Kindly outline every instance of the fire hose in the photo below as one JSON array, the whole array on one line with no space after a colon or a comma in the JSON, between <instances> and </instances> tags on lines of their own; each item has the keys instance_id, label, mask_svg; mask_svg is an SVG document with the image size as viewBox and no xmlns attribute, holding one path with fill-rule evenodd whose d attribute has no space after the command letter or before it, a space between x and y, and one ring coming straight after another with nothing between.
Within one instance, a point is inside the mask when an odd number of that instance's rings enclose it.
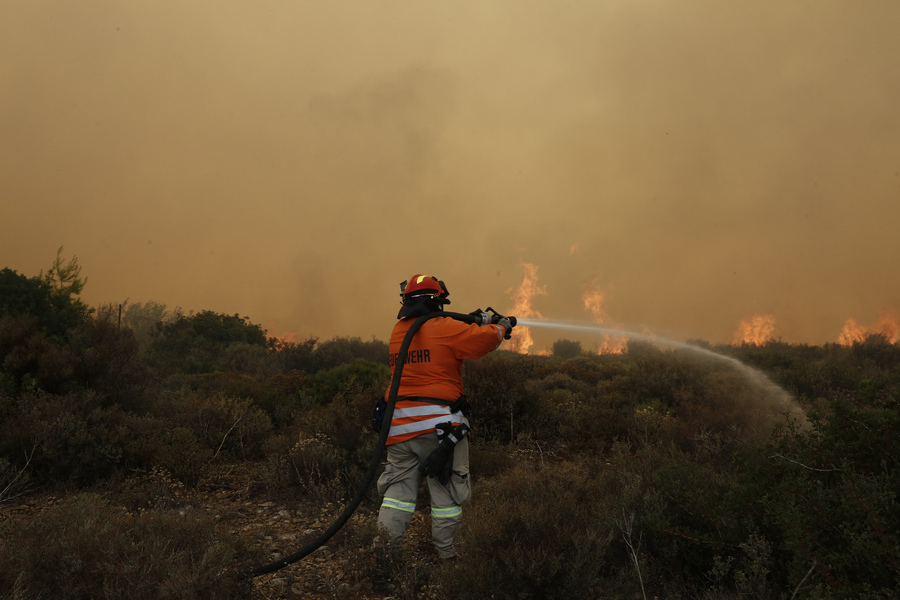
<instances>
[{"instance_id":1,"label":"fire hose","mask_svg":"<svg viewBox=\"0 0 900 600\"><path fill-rule=\"evenodd\" d=\"M468 314L438 311L422 315L415 320L408 330L401 344L390 386L384 418L385 426L381 429L375 451L369 463L368 469L354 495L344 510L325 532L295 553L268 564L256 567L248 573L247 577L252 578L277 571L304 558L323 545L343 527L362 502L381 465L381 458L390 429L390 423L397 398L406 356L415 334L427 320L437 317L448 317L465 323L482 325L497 324L502 318L507 318L514 327L516 323L516 317L504 317L489 307L484 311L478 310ZM505 338L509 339L511 333L507 330Z\"/></svg>"}]
</instances>

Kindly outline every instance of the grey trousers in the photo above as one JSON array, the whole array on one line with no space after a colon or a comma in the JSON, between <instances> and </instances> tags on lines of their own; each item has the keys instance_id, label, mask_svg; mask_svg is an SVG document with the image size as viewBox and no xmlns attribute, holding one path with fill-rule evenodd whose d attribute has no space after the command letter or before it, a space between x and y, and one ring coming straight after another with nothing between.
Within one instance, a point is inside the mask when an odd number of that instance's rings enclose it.
<instances>
[{"instance_id":1,"label":"grey trousers","mask_svg":"<svg viewBox=\"0 0 900 600\"><path fill-rule=\"evenodd\" d=\"M378 493L385 496L379 512L378 523L395 539L402 538L412 520L416 505L417 493L424 475L417 468L438 445L437 435L432 432L401 443L390 445L387 451L388 463L377 484ZM461 520L462 508L469 500L471 489L469 476L468 439L463 438L454 448L453 471L450 482L445 486L435 478L426 478L431 501L432 539L440 558L455 557L454 533Z\"/></svg>"}]
</instances>

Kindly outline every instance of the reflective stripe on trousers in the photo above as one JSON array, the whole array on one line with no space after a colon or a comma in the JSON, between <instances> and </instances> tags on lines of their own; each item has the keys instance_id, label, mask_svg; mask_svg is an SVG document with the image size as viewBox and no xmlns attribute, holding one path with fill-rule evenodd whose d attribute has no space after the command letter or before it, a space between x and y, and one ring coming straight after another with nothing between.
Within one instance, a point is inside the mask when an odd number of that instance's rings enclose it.
<instances>
[{"instance_id":1,"label":"reflective stripe on trousers","mask_svg":"<svg viewBox=\"0 0 900 600\"><path fill-rule=\"evenodd\" d=\"M423 476L418 467L438 445L437 435L432 432L388 447L388 464L378 481L378 492L385 496L379 512L378 523L395 539L403 537L412 520L415 509L417 495ZM463 505L469 500L470 484L468 476L468 440L464 438L454 449L453 472L450 483L445 486L434 478L426 478L431 499L432 539L440 557L455 556L454 532L460 522Z\"/></svg>"},{"instance_id":2,"label":"reflective stripe on trousers","mask_svg":"<svg viewBox=\"0 0 900 600\"><path fill-rule=\"evenodd\" d=\"M412 513L415 511L415 503L404 502L396 499L385 497L382 504L382 507L391 508L402 511Z\"/></svg>"},{"instance_id":3,"label":"reflective stripe on trousers","mask_svg":"<svg viewBox=\"0 0 900 600\"><path fill-rule=\"evenodd\" d=\"M431 513L433 518L448 518L459 517L462 513L462 506L455 505L448 508L436 508L432 507Z\"/></svg>"}]
</instances>

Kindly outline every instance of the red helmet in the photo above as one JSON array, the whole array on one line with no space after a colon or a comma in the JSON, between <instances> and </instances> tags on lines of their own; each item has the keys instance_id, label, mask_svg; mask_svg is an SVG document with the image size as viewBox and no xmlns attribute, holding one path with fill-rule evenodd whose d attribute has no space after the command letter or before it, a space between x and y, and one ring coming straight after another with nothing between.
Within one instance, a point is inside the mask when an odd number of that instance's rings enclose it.
<instances>
[{"instance_id":1,"label":"red helmet","mask_svg":"<svg viewBox=\"0 0 900 600\"><path fill-rule=\"evenodd\" d=\"M400 284L401 294L402 298L404 299L422 296L433 296L444 300L449 294L444 283L433 276L428 276L417 274ZM443 303L450 303L447 299Z\"/></svg>"}]
</instances>

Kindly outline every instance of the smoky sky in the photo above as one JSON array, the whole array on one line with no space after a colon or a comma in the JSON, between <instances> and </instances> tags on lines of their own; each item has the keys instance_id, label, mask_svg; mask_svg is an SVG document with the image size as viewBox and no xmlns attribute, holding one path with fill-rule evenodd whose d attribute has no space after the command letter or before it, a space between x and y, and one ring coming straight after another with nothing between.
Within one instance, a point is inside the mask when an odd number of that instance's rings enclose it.
<instances>
[{"instance_id":1,"label":"smoky sky","mask_svg":"<svg viewBox=\"0 0 900 600\"><path fill-rule=\"evenodd\" d=\"M0 264L30 276L50 266L59 246L78 258L88 282L81 297L90 304L155 301L183 309L238 313L276 333L326 339L334 336L387 337L398 310L398 283L414 273L434 274L448 284L452 310L511 309L513 292L531 263L546 293L535 297L533 307L548 319L592 319L581 298L586 286L601 291L610 323L679 338L729 342L740 321L757 313L775 316L777 336L788 342L835 342L848 317L865 324L900 309L900 36L900 5L894 0L815 0L742 2L637 0L552 2L512 0L439 2L168 0L113 1L11 0L0 5ZM546 344L561 336L541 332Z\"/></svg>"}]
</instances>

